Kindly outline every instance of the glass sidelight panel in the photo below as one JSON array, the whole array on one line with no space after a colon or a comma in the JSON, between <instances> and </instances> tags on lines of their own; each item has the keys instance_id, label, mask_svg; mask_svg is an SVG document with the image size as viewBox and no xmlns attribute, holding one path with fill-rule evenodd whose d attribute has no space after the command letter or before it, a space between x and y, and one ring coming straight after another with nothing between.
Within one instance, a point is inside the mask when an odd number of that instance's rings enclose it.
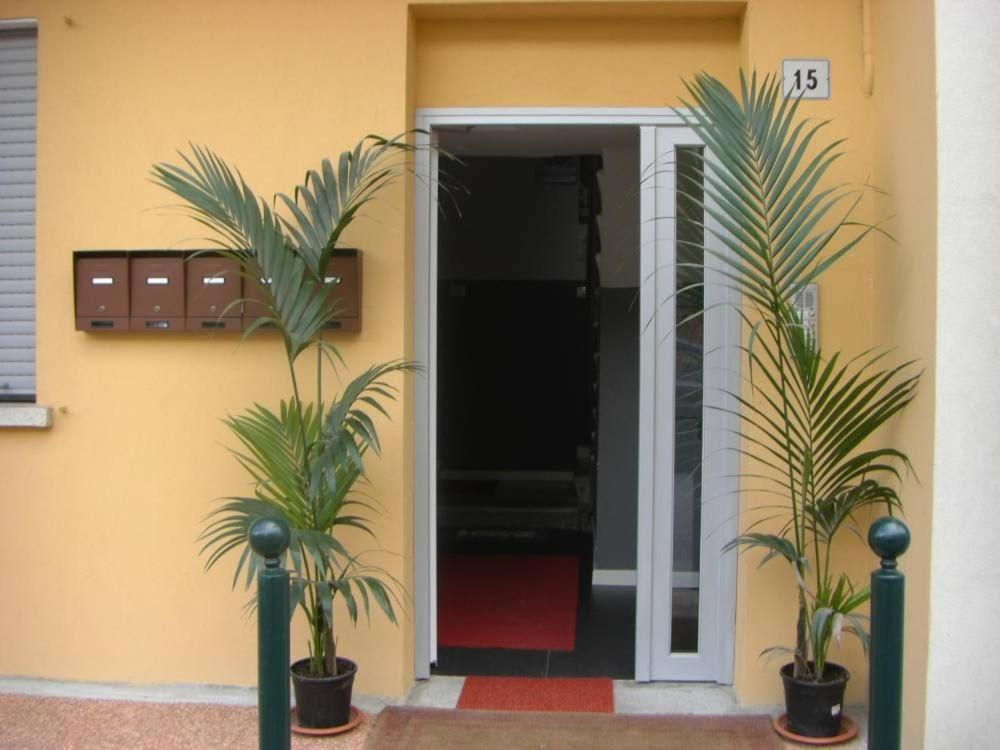
<instances>
[{"instance_id":1,"label":"glass sidelight panel","mask_svg":"<svg viewBox=\"0 0 1000 750\"><path fill-rule=\"evenodd\" d=\"M702 148L678 147L676 151L676 272L675 399L673 524L670 647L672 653L698 653L702 508L703 407L704 359L704 318L701 313L704 306L704 226L702 164Z\"/></svg>"},{"instance_id":2,"label":"glass sidelight panel","mask_svg":"<svg viewBox=\"0 0 1000 750\"><path fill-rule=\"evenodd\" d=\"M727 247L719 238L722 229L703 206L703 161L713 156L690 128L662 126L641 129L642 163L664 167L648 170L641 195L642 278L656 280L641 289L640 304L651 324L641 330L640 365L640 395L653 409L640 411L640 500L637 602L636 679L710 681L731 681L735 611L735 556L722 554L725 542L736 534L737 501L738 425L717 394L739 388L738 292L725 283L721 258Z\"/></svg>"}]
</instances>

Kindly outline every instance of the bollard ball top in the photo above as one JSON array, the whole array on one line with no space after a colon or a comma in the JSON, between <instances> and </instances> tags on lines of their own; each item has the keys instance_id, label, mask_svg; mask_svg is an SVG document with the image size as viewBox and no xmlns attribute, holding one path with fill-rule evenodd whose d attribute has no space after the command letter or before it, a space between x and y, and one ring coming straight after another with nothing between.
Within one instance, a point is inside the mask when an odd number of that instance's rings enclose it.
<instances>
[{"instance_id":1,"label":"bollard ball top","mask_svg":"<svg viewBox=\"0 0 1000 750\"><path fill-rule=\"evenodd\" d=\"M884 559L894 559L902 555L908 549L910 542L910 533L906 525L900 520L894 517L887 516L878 519L871 525L868 535L868 541L871 548L878 556Z\"/></svg>"},{"instance_id":2,"label":"bollard ball top","mask_svg":"<svg viewBox=\"0 0 1000 750\"><path fill-rule=\"evenodd\" d=\"M251 547L260 555L265 558L276 558L282 555L289 546L291 535L287 522L280 518L259 518L251 525L248 536Z\"/></svg>"}]
</instances>

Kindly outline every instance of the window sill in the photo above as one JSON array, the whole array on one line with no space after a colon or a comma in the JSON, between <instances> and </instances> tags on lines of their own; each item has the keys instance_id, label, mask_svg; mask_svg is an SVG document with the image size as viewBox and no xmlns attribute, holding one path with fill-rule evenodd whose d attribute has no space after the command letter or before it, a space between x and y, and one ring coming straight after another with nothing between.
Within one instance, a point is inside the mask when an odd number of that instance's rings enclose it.
<instances>
[{"instance_id":1,"label":"window sill","mask_svg":"<svg viewBox=\"0 0 1000 750\"><path fill-rule=\"evenodd\" d=\"M52 426L52 407L29 404L0 403L0 429L11 428L47 429Z\"/></svg>"}]
</instances>

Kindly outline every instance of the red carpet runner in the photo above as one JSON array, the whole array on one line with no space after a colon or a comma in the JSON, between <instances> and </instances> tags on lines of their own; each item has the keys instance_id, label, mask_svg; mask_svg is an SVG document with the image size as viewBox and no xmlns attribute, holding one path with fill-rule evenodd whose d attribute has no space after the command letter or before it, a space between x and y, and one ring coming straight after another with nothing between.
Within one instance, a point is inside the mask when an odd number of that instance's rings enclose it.
<instances>
[{"instance_id":1,"label":"red carpet runner","mask_svg":"<svg viewBox=\"0 0 1000 750\"><path fill-rule=\"evenodd\" d=\"M466 678L457 706L460 709L507 711L590 712L613 713L614 707L612 680L607 678L526 678L470 676Z\"/></svg>"},{"instance_id":2,"label":"red carpet runner","mask_svg":"<svg viewBox=\"0 0 1000 750\"><path fill-rule=\"evenodd\" d=\"M463 555L442 555L439 559L438 592L438 641L441 646L569 651L574 650L578 591L578 558L565 556Z\"/></svg>"}]
</instances>

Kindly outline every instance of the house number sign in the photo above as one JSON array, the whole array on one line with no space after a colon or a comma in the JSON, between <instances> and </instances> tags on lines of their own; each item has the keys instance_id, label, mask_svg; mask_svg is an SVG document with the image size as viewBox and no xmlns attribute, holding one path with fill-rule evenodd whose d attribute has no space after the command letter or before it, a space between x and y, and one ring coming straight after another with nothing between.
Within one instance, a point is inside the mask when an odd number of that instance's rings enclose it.
<instances>
[{"instance_id":1,"label":"house number sign","mask_svg":"<svg viewBox=\"0 0 1000 750\"><path fill-rule=\"evenodd\" d=\"M782 63L782 71L783 93L786 98L821 99L830 99L830 65L829 60L812 59L785 59Z\"/></svg>"}]
</instances>

